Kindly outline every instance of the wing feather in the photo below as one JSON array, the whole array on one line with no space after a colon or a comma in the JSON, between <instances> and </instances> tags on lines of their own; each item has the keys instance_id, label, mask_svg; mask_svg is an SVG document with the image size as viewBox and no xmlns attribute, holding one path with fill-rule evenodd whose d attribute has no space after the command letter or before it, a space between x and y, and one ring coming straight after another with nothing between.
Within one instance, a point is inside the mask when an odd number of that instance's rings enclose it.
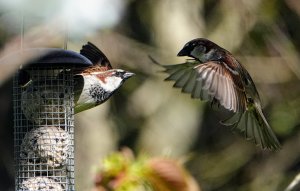
<instances>
[{"instance_id":1,"label":"wing feather","mask_svg":"<svg viewBox=\"0 0 300 191\"><path fill-rule=\"evenodd\" d=\"M213 61L198 65L194 68L198 73L199 78L203 81L202 89L210 95L210 100L214 99L218 100L220 104L225 108L234 112L242 111L245 109L246 105L245 95L244 90L235 85L234 81L238 76L231 77L236 74L231 74L226 67L222 67L222 63L218 62L213 62Z\"/></svg>"},{"instance_id":2,"label":"wing feather","mask_svg":"<svg viewBox=\"0 0 300 191\"><path fill-rule=\"evenodd\" d=\"M81 51L80 49L80 54L84 56L90 60L94 65L98 65L102 67L106 68L106 70L112 69L112 67L108 59L102 51L93 44L90 42L86 43L88 44L83 45Z\"/></svg>"},{"instance_id":3,"label":"wing feather","mask_svg":"<svg viewBox=\"0 0 300 191\"><path fill-rule=\"evenodd\" d=\"M187 82L189 79L192 72L192 70L190 70L186 69L183 75L178 79L174 85L174 87L178 87L180 88L184 86Z\"/></svg>"},{"instance_id":4,"label":"wing feather","mask_svg":"<svg viewBox=\"0 0 300 191\"><path fill-rule=\"evenodd\" d=\"M77 75L88 75L94 72L104 72L112 69L110 62L103 52L93 44L90 42L86 43L88 44L83 45L81 51L80 49L80 54L84 56L90 60L93 64L93 66L86 67L80 68L82 67L76 68L74 70L74 74Z\"/></svg>"},{"instance_id":5,"label":"wing feather","mask_svg":"<svg viewBox=\"0 0 300 191\"><path fill-rule=\"evenodd\" d=\"M164 80L168 81L176 81L176 82L183 76L186 71L185 69L183 70L179 70L173 73L168 77Z\"/></svg>"},{"instance_id":6,"label":"wing feather","mask_svg":"<svg viewBox=\"0 0 300 191\"><path fill-rule=\"evenodd\" d=\"M191 70L192 72L190 75L189 79L188 80L184 85L182 88L182 92L187 93L191 93L196 83L197 72L196 74L195 70Z\"/></svg>"},{"instance_id":7,"label":"wing feather","mask_svg":"<svg viewBox=\"0 0 300 191\"><path fill-rule=\"evenodd\" d=\"M181 88L183 93L190 93L192 98L212 101L215 100L221 105L225 108L234 112L240 112L245 110L246 104L245 91L239 86L241 85L235 83L239 78L239 76L235 76L224 66L222 62L210 61L212 62L200 63L195 61L181 64L171 65L161 65L167 70L163 71L170 75L164 80L171 81L175 81L174 87Z\"/></svg>"},{"instance_id":8,"label":"wing feather","mask_svg":"<svg viewBox=\"0 0 300 191\"><path fill-rule=\"evenodd\" d=\"M202 81L198 79L197 79L194 87L192 91L191 96L192 98L197 99L201 98L201 93Z\"/></svg>"}]
</instances>

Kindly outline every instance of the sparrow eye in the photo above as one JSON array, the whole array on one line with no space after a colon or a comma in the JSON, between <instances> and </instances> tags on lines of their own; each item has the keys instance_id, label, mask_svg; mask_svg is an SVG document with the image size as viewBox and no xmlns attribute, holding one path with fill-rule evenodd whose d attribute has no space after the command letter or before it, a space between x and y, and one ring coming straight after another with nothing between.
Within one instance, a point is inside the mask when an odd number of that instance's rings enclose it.
<instances>
[{"instance_id":1,"label":"sparrow eye","mask_svg":"<svg viewBox=\"0 0 300 191\"><path fill-rule=\"evenodd\" d=\"M115 74L116 77L122 77L124 73L125 72L116 71Z\"/></svg>"}]
</instances>

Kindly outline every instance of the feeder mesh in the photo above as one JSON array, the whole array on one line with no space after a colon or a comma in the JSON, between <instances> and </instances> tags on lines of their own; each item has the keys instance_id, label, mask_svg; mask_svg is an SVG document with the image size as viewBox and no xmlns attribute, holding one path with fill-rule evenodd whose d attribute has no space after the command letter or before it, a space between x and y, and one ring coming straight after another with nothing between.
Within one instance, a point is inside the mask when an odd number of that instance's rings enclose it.
<instances>
[{"instance_id":1,"label":"feeder mesh","mask_svg":"<svg viewBox=\"0 0 300 191\"><path fill-rule=\"evenodd\" d=\"M24 71L30 75L31 81L25 87L21 87L18 82L20 81L18 73L14 79L13 98L14 110L14 146L15 168L15 176L16 190L75 190L74 185L74 92L73 76L71 68L40 67L32 67Z\"/></svg>"}]
</instances>

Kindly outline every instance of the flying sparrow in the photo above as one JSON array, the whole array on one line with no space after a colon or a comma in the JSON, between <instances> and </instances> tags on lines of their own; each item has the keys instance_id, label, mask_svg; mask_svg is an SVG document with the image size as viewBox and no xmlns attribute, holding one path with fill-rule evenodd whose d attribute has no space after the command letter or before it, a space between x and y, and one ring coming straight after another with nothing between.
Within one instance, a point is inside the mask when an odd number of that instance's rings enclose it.
<instances>
[{"instance_id":1,"label":"flying sparrow","mask_svg":"<svg viewBox=\"0 0 300 191\"><path fill-rule=\"evenodd\" d=\"M166 70L164 71L170 75L166 80L175 81L174 87L181 88L183 93L190 93L192 98L199 98L199 99L211 101L211 103L220 105L234 113L230 118L220 122L227 126L232 126L234 130L237 130L243 133L247 139L254 140L255 144L259 145L264 149L277 150L280 148L280 144L268 123L262 111L260 98L252 78L246 70L232 54L228 51L214 43L204 38L198 38L187 42L177 56L185 56L192 57L186 63L173 65L162 65ZM152 57L153 62L158 63Z\"/></svg>"},{"instance_id":2,"label":"flying sparrow","mask_svg":"<svg viewBox=\"0 0 300 191\"><path fill-rule=\"evenodd\" d=\"M79 69L75 69L75 74L74 78L75 82L75 114L80 112L94 107L101 104L110 98L117 89L128 79L135 74L121 69L113 69L109 61L105 55L96 46L89 42L85 45L84 45L80 51L80 54L84 56L90 60L94 64L90 67Z\"/></svg>"}]
</instances>

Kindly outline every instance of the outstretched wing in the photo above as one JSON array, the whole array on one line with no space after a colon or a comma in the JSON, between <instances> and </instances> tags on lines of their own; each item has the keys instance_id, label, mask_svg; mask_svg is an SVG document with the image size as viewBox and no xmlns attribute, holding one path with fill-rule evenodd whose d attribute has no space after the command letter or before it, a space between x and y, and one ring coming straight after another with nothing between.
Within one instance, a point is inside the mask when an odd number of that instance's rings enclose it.
<instances>
[{"instance_id":1,"label":"outstretched wing","mask_svg":"<svg viewBox=\"0 0 300 191\"><path fill-rule=\"evenodd\" d=\"M225 108L234 112L244 112L246 105L246 99L244 89L241 83L239 74L232 74L227 67L223 65L224 63L220 62L212 61L204 63L200 63L195 60L183 64L171 65L161 65L166 68L165 72L171 75L165 79L168 80L175 81L174 87L181 88L183 93L190 93L192 98L198 98L204 100L212 101L216 101Z\"/></svg>"},{"instance_id":2,"label":"outstretched wing","mask_svg":"<svg viewBox=\"0 0 300 191\"><path fill-rule=\"evenodd\" d=\"M255 143L263 148L267 148L273 150L277 150L280 148L280 144L265 118L261 110L259 102L254 99L254 101L246 97L248 94L251 96L255 96L259 99L258 94L255 87L251 89L245 86L255 85L249 76L250 82L244 84L245 79L242 79L242 76L225 63L221 61L212 61L204 63L194 60L186 63L174 65L161 65L152 58L151 58L154 63L158 64L166 69L165 72L170 75L165 79L168 80L175 81L174 87L181 88L183 93L190 93L192 98L199 98L203 100L207 100L217 102L225 108L234 112L234 114L228 119L221 122L227 126L232 126L233 130L237 130L245 135L246 139L254 140ZM254 92L248 93L249 89Z\"/></svg>"},{"instance_id":3,"label":"outstretched wing","mask_svg":"<svg viewBox=\"0 0 300 191\"><path fill-rule=\"evenodd\" d=\"M95 45L90 42L86 43L88 44L83 45L82 49L80 50L80 54L84 56L90 60L93 64L94 66L96 65L100 66L104 70L108 70L112 69L112 67L109 61L102 51L99 50Z\"/></svg>"},{"instance_id":4,"label":"outstretched wing","mask_svg":"<svg viewBox=\"0 0 300 191\"><path fill-rule=\"evenodd\" d=\"M244 88L241 82L239 73L234 73L229 70L223 62L210 61L203 64L199 64L193 69L197 71L197 76L196 80L201 82L201 90L191 92L193 96L194 93L194 97L199 97L199 93L201 99L201 92L204 92L213 98L213 99L218 101L220 105L221 105L225 108L234 112L240 112L245 110L246 104L246 98Z\"/></svg>"}]
</instances>

